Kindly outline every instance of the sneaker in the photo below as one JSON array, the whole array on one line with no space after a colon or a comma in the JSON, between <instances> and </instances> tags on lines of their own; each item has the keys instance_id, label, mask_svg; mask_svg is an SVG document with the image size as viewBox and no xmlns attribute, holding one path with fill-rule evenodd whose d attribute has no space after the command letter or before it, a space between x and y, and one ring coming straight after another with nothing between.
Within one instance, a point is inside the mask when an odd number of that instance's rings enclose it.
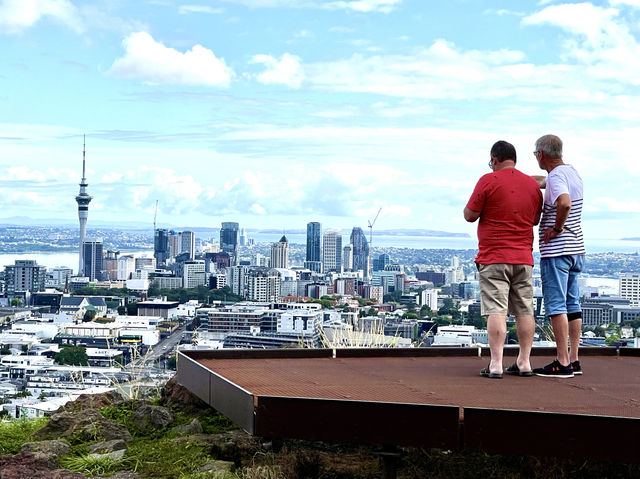
<instances>
[{"instance_id":1,"label":"sneaker","mask_svg":"<svg viewBox=\"0 0 640 479\"><path fill-rule=\"evenodd\" d=\"M561 365L557 359L551 363L541 368L536 368L532 370L535 375L546 377L569 378L573 377L574 373L571 365L565 366Z\"/></svg>"},{"instance_id":2,"label":"sneaker","mask_svg":"<svg viewBox=\"0 0 640 479\"><path fill-rule=\"evenodd\" d=\"M574 375L582 375L583 373L580 362L581 361L577 360L571 363L571 367L573 371Z\"/></svg>"}]
</instances>

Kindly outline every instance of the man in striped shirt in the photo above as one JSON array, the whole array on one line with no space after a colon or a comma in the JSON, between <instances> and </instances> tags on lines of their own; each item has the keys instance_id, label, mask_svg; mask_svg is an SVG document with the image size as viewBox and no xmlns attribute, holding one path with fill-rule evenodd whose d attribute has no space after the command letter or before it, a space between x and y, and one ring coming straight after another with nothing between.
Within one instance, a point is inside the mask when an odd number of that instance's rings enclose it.
<instances>
[{"instance_id":1,"label":"man in striped shirt","mask_svg":"<svg viewBox=\"0 0 640 479\"><path fill-rule=\"evenodd\" d=\"M575 168L563 162L562 152L563 142L555 135L545 135L537 140L534 153L540 168L547 171L547 177L539 176L534 177L545 191L542 217L539 228L540 264L545 310L551 320L557 347L557 357L551 364L533 370L534 374L547 377L568 378L583 372L578 358L578 349L582 326L582 316L579 298L578 274L583 270L585 250L581 224L581 215L583 199L583 185L582 180ZM570 339L570 350L567 344Z\"/></svg>"}]
</instances>

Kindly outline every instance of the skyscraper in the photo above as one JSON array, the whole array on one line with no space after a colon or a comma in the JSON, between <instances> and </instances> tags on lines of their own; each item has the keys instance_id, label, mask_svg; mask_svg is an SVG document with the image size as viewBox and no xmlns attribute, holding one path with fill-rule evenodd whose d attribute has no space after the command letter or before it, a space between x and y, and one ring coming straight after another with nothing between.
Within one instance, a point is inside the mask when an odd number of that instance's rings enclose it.
<instances>
[{"instance_id":1,"label":"skyscraper","mask_svg":"<svg viewBox=\"0 0 640 479\"><path fill-rule=\"evenodd\" d=\"M273 243L271 247L271 262L270 264L271 268L288 268L289 256L289 244L287 239L284 234L281 239L277 243Z\"/></svg>"},{"instance_id":2,"label":"skyscraper","mask_svg":"<svg viewBox=\"0 0 640 479\"><path fill-rule=\"evenodd\" d=\"M307 226L306 261L321 261L321 224L318 222L309 222Z\"/></svg>"},{"instance_id":3,"label":"skyscraper","mask_svg":"<svg viewBox=\"0 0 640 479\"><path fill-rule=\"evenodd\" d=\"M343 251L343 267L345 271L349 271L353 270L353 246L352 244L348 244L344 246Z\"/></svg>"},{"instance_id":4,"label":"skyscraper","mask_svg":"<svg viewBox=\"0 0 640 479\"><path fill-rule=\"evenodd\" d=\"M230 255L233 266L237 261L237 252L239 240L239 224L235 222L222 222L222 226L220 232L220 247L223 252L226 252Z\"/></svg>"},{"instance_id":5,"label":"skyscraper","mask_svg":"<svg viewBox=\"0 0 640 479\"><path fill-rule=\"evenodd\" d=\"M83 261L83 265L82 276L88 277L92 281L99 280L103 280L104 271L103 258L103 245L102 238L85 238L82 249Z\"/></svg>"},{"instance_id":6,"label":"skyscraper","mask_svg":"<svg viewBox=\"0 0 640 479\"><path fill-rule=\"evenodd\" d=\"M161 265L166 264L167 259L170 257L170 252L168 231L165 229L156 229L154 237L154 256L156 260L156 265Z\"/></svg>"},{"instance_id":7,"label":"skyscraper","mask_svg":"<svg viewBox=\"0 0 640 479\"><path fill-rule=\"evenodd\" d=\"M88 215L89 204L93 198L86 192L88 184L86 180L85 167L85 155L86 151L84 137L83 139L83 152L82 175L79 193L75 198L78 205L78 213L80 230L79 241L79 262L78 275L82 275L84 269L83 248L86 232L86 226Z\"/></svg>"},{"instance_id":8,"label":"skyscraper","mask_svg":"<svg viewBox=\"0 0 640 479\"><path fill-rule=\"evenodd\" d=\"M188 253L190 259L195 259L195 233L190 231L184 231L180 233L181 240L180 253Z\"/></svg>"},{"instance_id":9,"label":"skyscraper","mask_svg":"<svg viewBox=\"0 0 640 479\"><path fill-rule=\"evenodd\" d=\"M353 246L353 270L355 271L362 270L365 278L370 277L369 264L369 246L365 235L360 227L353 227L351 235L351 243Z\"/></svg>"},{"instance_id":10,"label":"skyscraper","mask_svg":"<svg viewBox=\"0 0 640 479\"><path fill-rule=\"evenodd\" d=\"M41 291L45 290L46 266L39 266L35 260L15 260L14 265L9 265L5 266L5 293L8 298L19 296L29 297L26 293Z\"/></svg>"},{"instance_id":11,"label":"skyscraper","mask_svg":"<svg viewBox=\"0 0 640 479\"><path fill-rule=\"evenodd\" d=\"M338 231L326 231L323 236L323 267L325 272L333 271L342 272L342 237Z\"/></svg>"}]
</instances>

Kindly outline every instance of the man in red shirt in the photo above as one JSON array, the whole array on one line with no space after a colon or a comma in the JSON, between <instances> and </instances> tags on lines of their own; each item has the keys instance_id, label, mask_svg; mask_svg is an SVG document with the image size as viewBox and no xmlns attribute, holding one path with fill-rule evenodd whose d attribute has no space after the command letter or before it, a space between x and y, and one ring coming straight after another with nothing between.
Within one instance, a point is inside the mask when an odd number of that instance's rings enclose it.
<instances>
[{"instance_id":1,"label":"man in red shirt","mask_svg":"<svg viewBox=\"0 0 640 479\"><path fill-rule=\"evenodd\" d=\"M539 223L543 200L537 181L515 168L517 158L514 146L504 141L497 141L491 149L489 166L493 171L480 178L464 210L464 219L469 222L474 222L479 218L478 231L479 251L475 260L479 271L479 280L481 295L481 310L483 315L488 315L487 326L491 356L490 365L481 371L481 375L490 378L502 378L503 368L503 347L506 335L506 314L515 315L520 346L518 358L515 363L506 369L506 373L522 376L532 376L529 358L534 334L532 271L533 265L533 227Z\"/></svg>"}]
</instances>

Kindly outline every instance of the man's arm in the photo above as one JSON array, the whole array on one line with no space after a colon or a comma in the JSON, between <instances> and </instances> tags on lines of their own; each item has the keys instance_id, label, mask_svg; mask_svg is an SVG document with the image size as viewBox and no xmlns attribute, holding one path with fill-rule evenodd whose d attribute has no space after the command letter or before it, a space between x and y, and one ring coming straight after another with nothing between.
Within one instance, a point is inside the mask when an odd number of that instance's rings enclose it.
<instances>
[{"instance_id":1,"label":"man's arm","mask_svg":"<svg viewBox=\"0 0 640 479\"><path fill-rule=\"evenodd\" d=\"M554 227L547 228L544 233L544 243L548 243L552 239L563 233L564 229L564 225L569 215L571 208L571 200L569 194L563 193L556 199L556 215Z\"/></svg>"},{"instance_id":2,"label":"man's arm","mask_svg":"<svg viewBox=\"0 0 640 479\"><path fill-rule=\"evenodd\" d=\"M465 206L464 211L464 217L467 222L474 222L480 217L481 213L481 212L476 211L472 210Z\"/></svg>"},{"instance_id":3,"label":"man's arm","mask_svg":"<svg viewBox=\"0 0 640 479\"><path fill-rule=\"evenodd\" d=\"M537 182L540 189L545 189L546 187L546 176L532 175L532 178Z\"/></svg>"}]
</instances>

